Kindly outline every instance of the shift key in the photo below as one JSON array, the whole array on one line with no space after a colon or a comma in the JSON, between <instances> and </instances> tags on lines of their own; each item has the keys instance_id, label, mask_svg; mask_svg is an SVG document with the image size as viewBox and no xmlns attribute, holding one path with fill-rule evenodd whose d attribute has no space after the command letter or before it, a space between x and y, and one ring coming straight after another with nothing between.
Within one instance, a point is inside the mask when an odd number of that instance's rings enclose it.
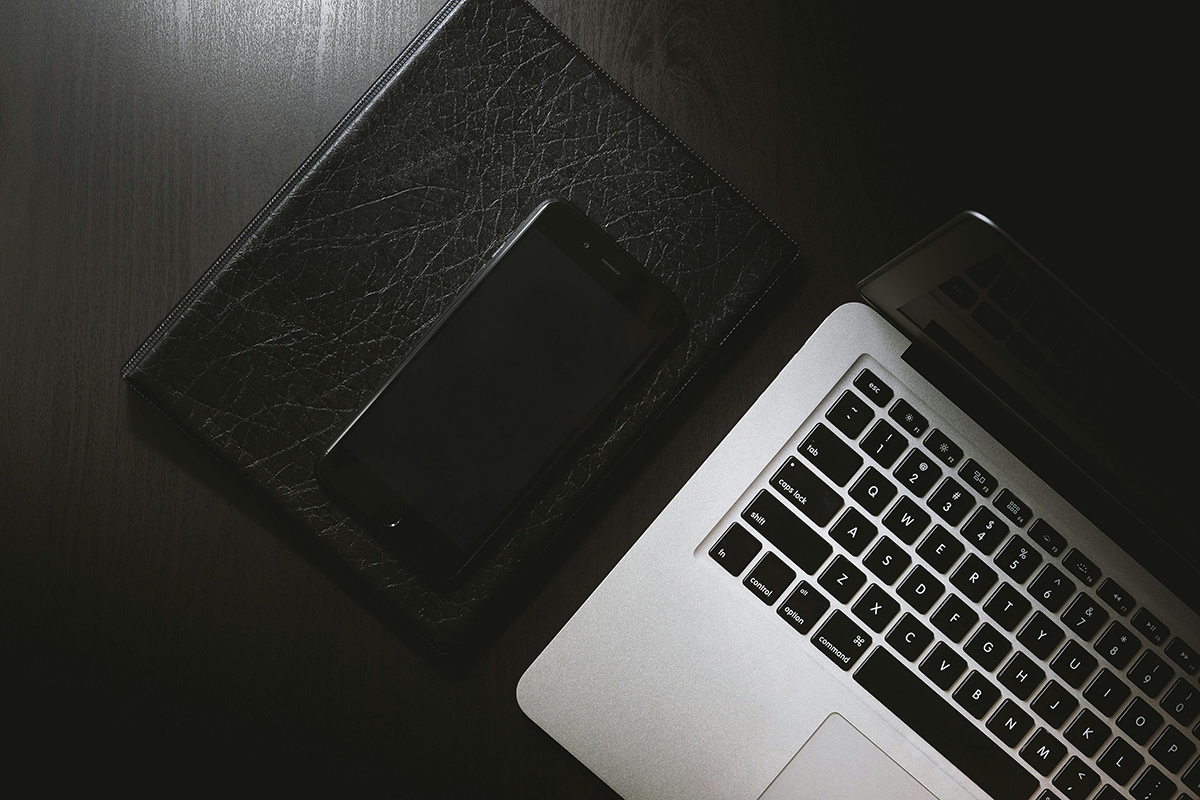
<instances>
[{"instance_id":1,"label":"shift key","mask_svg":"<svg viewBox=\"0 0 1200 800\"><path fill-rule=\"evenodd\" d=\"M795 457L790 457L771 479L771 484L803 513L819 526L826 526L835 514L844 504L843 498L819 477Z\"/></svg>"},{"instance_id":2,"label":"shift key","mask_svg":"<svg viewBox=\"0 0 1200 800\"><path fill-rule=\"evenodd\" d=\"M813 575L833 551L832 545L767 490L762 490L742 513L742 517L757 530L784 555L808 574Z\"/></svg>"}]
</instances>

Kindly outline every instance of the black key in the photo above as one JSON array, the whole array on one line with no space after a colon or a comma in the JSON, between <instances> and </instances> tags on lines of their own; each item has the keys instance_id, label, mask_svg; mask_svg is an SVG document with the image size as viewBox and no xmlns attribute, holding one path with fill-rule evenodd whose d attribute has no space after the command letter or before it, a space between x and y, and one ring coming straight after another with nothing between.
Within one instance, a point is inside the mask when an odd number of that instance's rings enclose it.
<instances>
[{"instance_id":1,"label":"black key","mask_svg":"<svg viewBox=\"0 0 1200 800\"><path fill-rule=\"evenodd\" d=\"M884 420L878 420L867 435L860 443L861 449L882 466L886 468L891 466L907 448L908 444L907 438Z\"/></svg>"},{"instance_id":2,"label":"black key","mask_svg":"<svg viewBox=\"0 0 1200 800\"><path fill-rule=\"evenodd\" d=\"M872 584L852 608L853 613L871 629L877 633L881 633L900 610L900 605L895 599L877 585Z\"/></svg>"},{"instance_id":3,"label":"black key","mask_svg":"<svg viewBox=\"0 0 1200 800\"><path fill-rule=\"evenodd\" d=\"M955 563L965 550L964 545L960 542L942 525L936 524L918 547L917 551L920 556L940 573L944 573Z\"/></svg>"},{"instance_id":4,"label":"black key","mask_svg":"<svg viewBox=\"0 0 1200 800\"><path fill-rule=\"evenodd\" d=\"M1066 800L1085 800L1100 782L1100 776L1078 757L1072 756L1063 768L1054 778L1053 783L1063 794Z\"/></svg>"},{"instance_id":5,"label":"black key","mask_svg":"<svg viewBox=\"0 0 1200 800\"><path fill-rule=\"evenodd\" d=\"M1089 596L1080 592L1060 617L1068 628L1076 635L1085 641L1090 641L1108 619L1109 615L1098 602Z\"/></svg>"},{"instance_id":6,"label":"black key","mask_svg":"<svg viewBox=\"0 0 1200 800\"><path fill-rule=\"evenodd\" d=\"M879 515L896 494L898 489L873 467L868 469L856 482L850 491L850 496L872 515Z\"/></svg>"},{"instance_id":7,"label":"black key","mask_svg":"<svg viewBox=\"0 0 1200 800\"><path fill-rule=\"evenodd\" d=\"M1187 788L1194 792L1200 793L1200 759L1187 770L1182 777L1182 781Z\"/></svg>"},{"instance_id":8,"label":"black key","mask_svg":"<svg viewBox=\"0 0 1200 800\"><path fill-rule=\"evenodd\" d=\"M1008 526L985 507L980 507L961 530L963 537L969 541L984 554L991 555L1008 534Z\"/></svg>"},{"instance_id":9,"label":"black key","mask_svg":"<svg viewBox=\"0 0 1200 800\"><path fill-rule=\"evenodd\" d=\"M1057 612L1075 591L1075 584L1063 573L1052 564L1047 564L1029 587L1030 593L1041 603L1052 612Z\"/></svg>"},{"instance_id":10,"label":"black key","mask_svg":"<svg viewBox=\"0 0 1200 800\"><path fill-rule=\"evenodd\" d=\"M796 573L774 553L768 552L745 578L743 584L764 602L769 605L774 603L795 577Z\"/></svg>"},{"instance_id":11,"label":"black key","mask_svg":"<svg viewBox=\"0 0 1200 800\"><path fill-rule=\"evenodd\" d=\"M760 541L739 524L735 522L709 551L710 556L734 576L740 575L762 548Z\"/></svg>"},{"instance_id":12,"label":"black key","mask_svg":"<svg viewBox=\"0 0 1200 800\"><path fill-rule=\"evenodd\" d=\"M913 544L920 535L928 526L931 520L930 515L924 511L910 498L906 496L902 496L883 519L883 524L900 539L907 544Z\"/></svg>"},{"instance_id":13,"label":"black key","mask_svg":"<svg viewBox=\"0 0 1200 800\"><path fill-rule=\"evenodd\" d=\"M799 446L799 452L838 486L845 486L863 464L863 458L828 428L819 423Z\"/></svg>"},{"instance_id":14,"label":"black key","mask_svg":"<svg viewBox=\"0 0 1200 800\"><path fill-rule=\"evenodd\" d=\"M889 585L893 584L911 563L911 556L898 545L889 537L883 536L863 560L863 564L875 574L880 580Z\"/></svg>"},{"instance_id":15,"label":"black key","mask_svg":"<svg viewBox=\"0 0 1200 800\"><path fill-rule=\"evenodd\" d=\"M939 287L945 293L963 310L967 310L978 301L978 292L959 276L955 275L942 283Z\"/></svg>"},{"instance_id":16,"label":"black key","mask_svg":"<svg viewBox=\"0 0 1200 800\"><path fill-rule=\"evenodd\" d=\"M1054 649L1063 638L1064 634L1046 615L1039 610L1021 630L1017 639L1024 645L1036 656L1044 660L1050 656Z\"/></svg>"},{"instance_id":17,"label":"black key","mask_svg":"<svg viewBox=\"0 0 1200 800\"><path fill-rule=\"evenodd\" d=\"M1092 800L1128 800L1122 792L1111 785L1106 784ZM1187 796L1182 796L1177 800L1190 800Z\"/></svg>"},{"instance_id":18,"label":"black key","mask_svg":"<svg viewBox=\"0 0 1200 800\"><path fill-rule=\"evenodd\" d=\"M1096 642L1094 646L1097 652L1109 662L1119 669L1124 669L1132 658L1141 647L1140 641L1122 625L1118 622L1112 622L1104 633Z\"/></svg>"},{"instance_id":19,"label":"black key","mask_svg":"<svg viewBox=\"0 0 1200 800\"><path fill-rule=\"evenodd\" d=\"M1134 615L1131 621L1134 630L1143 634L1153 643L1161 646L1169 635L1169 628L1145 608L1141 608Z\"/></svg>"},{"instance_id":20,"label":"black key","mask_svg":"<svg viewBox=\"0 0 1200 800\"><path fill-rule=\"evenodd\" d=\"M1074 710L1078 707L1078 702L1071 691L1064 687L1056 681L1051 680L1042 690L1031 705L1032 710L1040 717L1054 728L1061 727Z\"/></svg>"},{"instance_id":21,"label":"black key","mask_svg":"<svg viewBox=\"0 0 1200 800\"><path fill-rule=\"evenodd\" d=\"M933 640L934 636L932 632L920 622L918 618L911 614L905 613L888 634L885 640L890 644L905 658L910 662L915 660Z\"/></svg>"},{"instance_id":22,"label":"black key","mask_svg":"<svg viewBox=\"0 0 1200 800\"><path fill-rule=\"evenodd\" d=\"M949 467L953 468L959 464L963 456L963 450L941 431L935 427L923 442L927 450Z\"/></svg>"},{"instance_id":23,"label":"black key","mask_svg":"<svg viewBox=\"0 0 1200 800\"><path fill-rule=\"evenodd\" d=\"M842 669L848 671L871 645L872 638L840 610L836 610L811 639L816 647Z\"/></svg>"},{"instance_id":24,"label":"black key","mask_svg":"<svg viewBox=\"0 0 1200 800\"><path fill-rule=\"evenodd\" d=\"M972 671L953 693L954 700L976 719L982 719L997 701L1000 697L1000 690L977 671Z\"/></svg>"},{"instance_id":25,"label":"black key","mask_svg":"<svg viewBox=\"0 0 1200 800\"><path fill-rule=\"evenodd\" d=\"M1073 548L1062 560L1063 566L1088 586L1094 585L1100 576L1099 568L1078 550Z\"/></svg>"},{"instance_id":26,"label":"black key","mask_svg":"<svg viewBox=\"0 0 1200 800\"><path fill-rule=\"evenodd\" d=\"M998 509L1015 524L1019 527L1023 527L1031 520L1032 512L1028 505L1015 496L1009 489L1004 489L994 498L993 505Z\"/></svg>"},{"instance_id":27,"label":"black key","mask_svg":"<svg viewBox=\"0 0 1200 800\"><path fill-rule=\"evenodd\" d=\"M1022 652L1018 651L999 674L998 678L1001 684L1009 688L1018 699L1026 700L1045 678L1045 671Z\"/></svg>"},{"instance_id":28,"label":"black key","mask_svg":"<svg viewBox=\"0 0 1200 800\"><path fill-rule=\"evenodd\" d=\"M1005 347L1012 353L1030 370L1037 371L1047 362L1048 357L1032 340L1017 329L1005 342Z\"/></svg>"},{"instance_id":29,"label":"black key","mask_svg":"<svg viewBox=\"0 0 1200 800\"><path fill-rule=\"evenodd\" d=\"M914 448L892 474L902 486L918 498L925 495L941 476L942 470L924 453Z\"/></svg>"},{"instance_id":30,"label":"black key","mask_svg":"<svg viewBox=\"0 0 1200 800\"><path fill-rule=\"evenodd\" d=\"M951 583L958 588L972 601L980 602L997 580L997 574L975 554L970 554L959 566L951 577Z\"/></svg>"},{"instance_id":31,"label":"black key","mask_svg":"<svg viewBox=\"0 0 1200 800\"><path fill-rule=\"evenodd\" d=\"M968 459L958 471L959 476L965 481L967 485L984 497L989 497L999 485L996 478L973 459Z\"/></svg>"},{"instance_id":32,"label":"black key","mask_svg":"<svg viewBox=\"0 0 1200 800\"><path fill-rule=\"evenodd\" d=\"M984 330L997 340L1003 340L1012 333L1013 326L991 303L981 302L974 310L971 316Z\"/></svg>"},{"instance_id":33,"label":"black key","mask_svg":"<svg viewBox=\"0 0 1200 800\"><path fill-rule=\"evenodd\" d=\"M1121 616L1126 616L1136 604L1136 600L1118 584L1110 578L1106 578L1096 590L1097 596L1112 608Z\"/></svg>"},{"instance_id":34,"label":"black key","mask_svg":"<svg viewBox=\"0 0 1200 800\"><path fill-rule=\"evenodd\" d=\"M825 414L825 418L839 430L850 439L857 439L867 425L875 416L874 411L860 399L858 395L851 391L846 390L839 399Z\"/></svg>"},{"instance_id":35,"label":"black key","mask_svg":"<svg viewBox=\"0 0 1200 800\"><path fill-rule=\"evenodd\" d=\"M1148 704L1143 698L1135 696L1128 706L1116 720L1118 727L1128 735L1136 744L1144 745L1163 723L1163 717Z\"/></svg>"},{"instance_id":36,"label":"black key","mask_svg":"<svg viewBox=\"0 0 1200 800\"><path fill-rule=\"evenodd\" d=\"M1098 666L1098 661L1076 641L1070 640L1050 663L1051 669L1073 688L1079 688Z\"/></svg>"},{"instance_id":37,"label":"black key","mask_svg":"<svg viewBox=\"0 0 1200 800\"><path fill-rule=\"evenodd\" d=\"M925 614L942 595L945 590L943 585L940 581L921 565L917 565L909 574L897 589L897 593L920 613Z\"/></svg>"},{"instance_id":38,"label":"black key","mask_svg":"<svg viewBox=\"0 0 1200 800\"><path fill-rule=\"evenodd\" d=\"M938 686L947 691L958 679L966 669L967 662L945 643L939 642L920 664L920 670Z\"/></svg>"},{"instance_id":39,"label":"black key","mask_svg":"<svg viewBox=\"0 0 1200 800\"><path fill-rule=\"evenodd\" d=\"M1189 739L1186 734L1173 725L1169 725L1160 735L1150 749L1150 754L1172 773L1178 773L1196 751L1196 744Z\"/></svg>"},{"instance_id":40,"label":"black key","mask_svg":"<svg viewBox=\"0 0 1200 800\"><path fill-rule=\"evenodd\" d=\"M999 739L1010 747L1016 746L1033 725L1033 718L1029 715L1019 706L1011 700L1006 700L988 722L987 726Z\"/></svg>"},{"instance_id":41,"label":"black key","mask_svg":"<svg viewBox=\"0 0 1200 800\"><path fill-rule=\"evenodd\" d=\"M743 512L742 517L756 529L788 558L808 574L813 574L834 550L831 545L767 490L762 490Z\"/></svg>"},{"instance_id":42,"label":"black key","mask_svg":"<svg viewBox=\"0 0 1200 800\"><path fill-rule=\"evenodd\" d=\"M975 504L974 498L952 478L947 477L927 501L929 506L951 526L957 526Z\"/></svg>"},{"instance_id":43,"label":"black key","mask_svg":"<svg viewBox=\"0 0 1200 800\"><path fill-rule=\"evenodd\" d=\"M1044 728L1040 728L1030 739L1020 751L1021 758L1031 765L1040 774L1047 777L1054 770L1066 755L1066 747Z\"/></svg>"},{"instance_id":44,"label":"black key","mask_svg":"<svg viewBox=\"0 0 1200 800\"><path fill-rule=\"evenodd\" d=\"M837 599L843 603L848 603L865 582L866 576L851 562L843 556L838 555L822 574L819 579L819 583Z\"/></svg>"},{"instance_id":45,"label":"black key","mask_svg":"<svg viewBox=\"0 0 1200 800\"><path fill-rule=\"evenodd\" d=\"M891 407L888 413L891 418L899 424L901 429L905 431L911 436L918 437L924 433L928 426L928 420L906 400L901 398Z\"/></svg>"},{"instance_id":46,"label":"black key","mask_svg":"<svg viewBox=\"0 0 1200 800\"><path fill-rule=\"evenodd\" d=\"M779 607L777 613L782 617L800 633L805 634L809 632L815 623L829 608L831 602L806 581L801 581L789 596Z\"/></svg>"},{"instance_id":47,"label":"black key","mask_svg":"<svg viewBox=\"0 0 1200 800\"><path fill-rule=\"evenodd\" d=\"M1011 650L1012 646L1005 636L992 626L985 622L979 627L965 646L964 651L982 667L989 672L994 670Z\"/></svg>"},{"instance_id":48,"label":"black key","mask_svg":"<svg viewBox=\"0 0 1200 800\"><path fill-rule=\"evenodd\" d=\"M956 643L961 641L978 620L978 614L956 595L951 594L933 615L931 620L935 627L942 631L946 636Z\"/></svg>"},{"instance_id":49,"label":"black key","mask_svg":"<svg viewBox=\"0 0 1200 800\"><path fill-rule=\"evenodd\" d=\"M1151 763L1133 785L1130 790L1131 795L1137 800L1167 800L1175 795L1177 786L1170 778Z\"/></svg>"},{"instance_id":50,"label":"black key","mask_svg":"<svg viewBox=\"0 0 1200 800\"><path fill-rule=\"evenodd\" d=\"M978 287L985 288L992 283L1004 268L1005 260L1003 253L996 253L986 258L968 269L964 272Z\"/></svg>"},{"instance_id":51,"label":"black key","mask_svg":"<svg viewBox=\"0 0 1200 800\"><path fill-rule=\"evenodd\" d=\"M1085 707L1066 730L1063 737L1069 742L1074 745L1085 755L1089 757L1094 756L1099 749L1112 735L1112 730L1101 718Z\"/></svg>"},{"instance_id":52,"label":"black key","mask_svg":"<svg viewBox=\"0 0 1200 800\"><path fill-rule=\"evenodd\" d=\"M1066 548L1066 540L1062 535L1043 519L1037 519L1029 530L1030 538L1052 556L1058 557Z\"/></svg>"},{"instance_id":53,"label":"black key","mask_svg":"<svg viewBox=\"0 0 1200 800\"><path fill-rule=\"evenodd\" d=\"M1167 663L1151 650L1145 650L1127 674L1136 686L1149 697L1156 697L1174 676L1175 672Z\"/></svg>"},{"instance_id":54,"label":"black key","mask_svg":"<svg viewBox=\"0 0 1200 800\"><path fill-rule=\"evenodd\" d=\"M984 611L1006 631L1013 631L1031 609L1031 604L1025 596L1009 584L1003 582L984 606Z\"/></svg>"},{"instance_id":55,"label":"black key","mask_svg":"<svg viewBox=\"0 0 1200 800\"><path fill-rule=\"evenodd\" d=\"M826 526L840 508L845 504L840 495L826 484L795 457L790 457L771 480L771 485L810 519L819 526Z\"/></svg>"},{"instance_id":56,"label":"black key","mask_svg":"<svg viewBox=\"0 0 1200 800\"><path fill-rule=\"evenodd\" d=\"M1013 581L1019 584L1025 582L1041 562L1042 557L1025 539L1018 535L1013 535L993 561L1011 577Z\"/></svg>"},{"instance_id":57,"label":"black key","mask_svg":"<svg viewBox=\"0 0 1200 800\"><path fill-rule=\"evenodd\" d=\"M881 408L887 405L894 395L893 390L881 380L869 369L863 369L853 382L855 387L877 406Z\"/></svg>"},{"instance_id":58,"label":"black key","mask_svg":"<svg viewBox=\"0 0 1200 800\"><path fill-rule=\"evenodd\" d=\"M830 531L830 537L853 555L858 556L875 537L877 533L877 527L854 507L849 507Z\"/></svg>"},{"instance_id":59,"label":"black key","mask_svg":"<svg viewBox=\"0 0 1200 800\"><path fill-rule=\"evenodd\" d=\"M1035 291L1010 268L1003 271L990 293L990 298L1004 311L1012 318L1019 318L1025 314L1033 304L1036 297Z\"/></svg>"},{"instance_id":60,"label":"black key","mask_svg":"<svg viewBox=\"0 0 1200 800\"><path fill-rule=\"evenodd\" d=\"M1144 757L1126 741L1122 738L1118 737L1105 751L1097 761L1098 766L1119 785L1126 785L1144 762Z\"/></svg>"},{"instance_id":61,"label":"black key","mask_svg":"<svg viewBox=\"0 0 1200 800\"><path fill-rule=\"evenodd\" d=\"M1114 715L1131 693L1130 687L1115 673L1105 667L1090 683L1084 693L1084 697L1103 714L1110 717Z\"/></svg>"},{"instance_id":62,"label":"black key","mask_svg":"<svg viewBox=\"0 0 1200 800\"><path fill-rule=\"evenodd\" d=\"M1194 686L1181 678L1174 685L1159 703L1169 714L1183 725L1190 726L1200 711L1200 694Z\"/></svg>"},{"instance_id":63,"label":"black key","mask_svg":"<svg viewBox=\"0 0 1200 800\"><path fill-rule=\"evenodd\" d=\"M855 680L886 707L995 800L1027 800L1038 787L1038 781L947 701L909 671L907 667L884 649L876 648L854 675Z\"/></svg>"},{"instance_id":64,"label":"black key","mask_svg":"<svg viewBox=\"0 0 1200 800\"><path fill-rule=\"evenodd\" d=\"M1179 638L1175 637L1164 649L1165 654L1189 675L1194 675L1200 665L1200 655L1193 649Z\"/></svg>"}]
</instances>

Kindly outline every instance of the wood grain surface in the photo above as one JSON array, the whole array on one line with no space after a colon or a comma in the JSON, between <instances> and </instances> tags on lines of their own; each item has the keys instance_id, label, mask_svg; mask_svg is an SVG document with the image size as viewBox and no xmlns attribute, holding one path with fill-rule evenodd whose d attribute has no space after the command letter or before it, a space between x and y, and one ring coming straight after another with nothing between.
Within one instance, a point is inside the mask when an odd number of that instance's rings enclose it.
<instances>
[{"instance_id":1,"label":"wood grain surface","mask_svg":"<svg viewBox=\"0 0 1200 800\"><path fill-rule=\"evenodd\" d=\"M522 672L825 315L854 296L855 282L965 207L988 214L1051 266L1090 278L1085 297L1101 309L1138 318L1141 344L1194 355L1190 288L1195 86L1180 21L1167 18L1015 16L999 7L946 11L879 10L869 3L535 0L535 5L683 139L798 239L808 264L803 283L708 386L678 410L540 578L521 591L478 654L461 664L436 663L380 620L290 535L287 527L128 391L119 378L119 366L438 7L439 3L368 0L8 0L0 27L0 656L4 728L18 741L0 755L6 778L31 777L41 790L111 787L142 794L303 790L439 798L612 796L608 789L521 715L513 693Z\"/></svg>"}]
</instances>

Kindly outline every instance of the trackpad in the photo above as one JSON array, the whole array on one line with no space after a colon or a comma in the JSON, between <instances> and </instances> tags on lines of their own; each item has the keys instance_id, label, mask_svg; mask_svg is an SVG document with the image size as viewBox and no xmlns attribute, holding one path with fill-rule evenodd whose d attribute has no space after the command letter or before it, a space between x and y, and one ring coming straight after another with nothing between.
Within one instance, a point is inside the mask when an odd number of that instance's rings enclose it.
<instances>
[{"instance_id":1,"label":"trackpad","mask_svg":"<svg viewBox=\"0 0 1200 800\"><path fill-rule=\"evenodd\" d=\"M868 739L838 714L831 714L820 726L763 794L759 800L873 800L883 797L892 800L937 800L933 795Z\"/></svg>"}]
</instances>

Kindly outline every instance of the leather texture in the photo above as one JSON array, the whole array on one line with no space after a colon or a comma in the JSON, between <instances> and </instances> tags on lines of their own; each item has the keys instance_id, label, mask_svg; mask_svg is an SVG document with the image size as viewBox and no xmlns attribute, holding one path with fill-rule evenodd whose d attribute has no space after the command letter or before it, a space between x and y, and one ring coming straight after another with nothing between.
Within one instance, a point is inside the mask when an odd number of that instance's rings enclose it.
<instances>
[{"instance_id":1,"label":"leather texture","mask_svg":"<svg viewBox=\"0 0 1200 800\"><path fill-rule=\"evenodd\" d=\"M122 370L127 381L281 509L438 651L453 651L526 562L560 530L592 489L664 409L710 353L747 315L766 288L797 260L796 246L784 233L693 154L533 8L518 0L464 0L443 8L143 344ZM491 547L462 580L449 589L428 585L328 500L314 477L314 465L336 436L485 262L489 254L541 200L555 196L573 201L673 290L686 310L685 331L625 395L624 406L588 436L572 465L543 492L509 537Z\"/></svg>"}]
</instances>

